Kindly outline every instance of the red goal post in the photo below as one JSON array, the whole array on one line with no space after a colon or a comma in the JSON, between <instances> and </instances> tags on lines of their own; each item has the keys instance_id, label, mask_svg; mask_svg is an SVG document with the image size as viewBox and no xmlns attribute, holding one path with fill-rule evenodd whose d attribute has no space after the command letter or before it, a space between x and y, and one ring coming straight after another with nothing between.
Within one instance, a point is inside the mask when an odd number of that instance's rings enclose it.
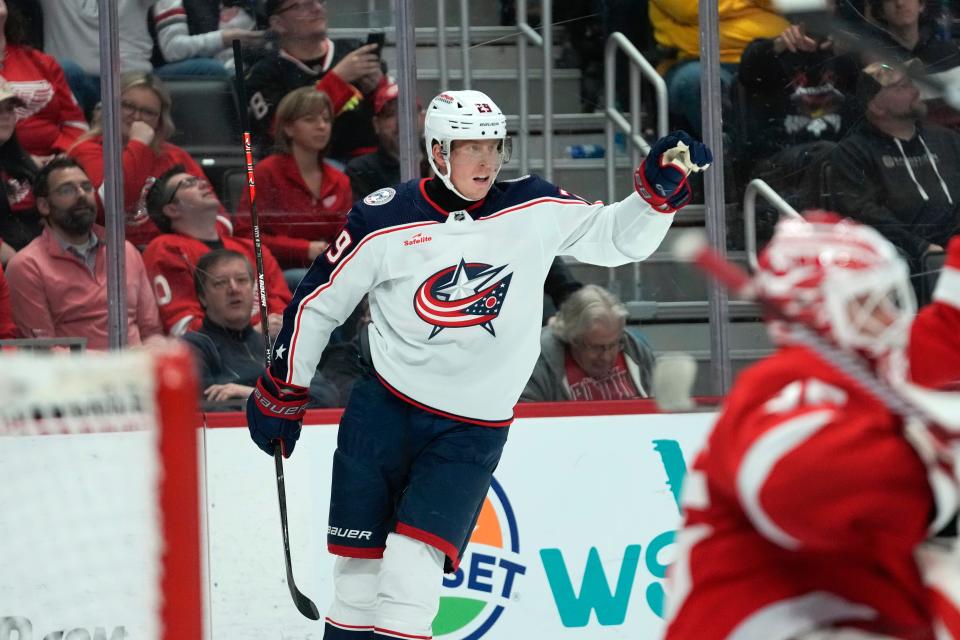
<instances>
[{"instance_id":1,"label":"red goal post","mask_svg":"<svg viewBox=\"0 0 960 640\"><path fill-rule=\"evenodd\" d=\"M0 354L0 640L41 640L48 637L84 637L96 639L199 640L203 636L201 579L197 383L190 356L181 346L157 352L133 351L116 354L56 355Z\"/></svg>"}]
</instances>

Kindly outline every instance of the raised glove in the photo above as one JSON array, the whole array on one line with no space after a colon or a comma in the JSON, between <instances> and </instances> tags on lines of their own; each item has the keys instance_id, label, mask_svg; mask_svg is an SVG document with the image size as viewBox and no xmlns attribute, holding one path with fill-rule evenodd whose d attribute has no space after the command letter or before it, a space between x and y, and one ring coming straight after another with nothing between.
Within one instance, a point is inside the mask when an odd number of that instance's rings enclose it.
<instances>
[{"instance_id":1,"label":"raised glove","mask_svg":"<svg viewBox=\"0 0 960 640\"><path fill-rule=\"evenodd\" d=\"M648 155L634 174L635 188L640 196L659 212L672 213L687 204L691 196L687 178L691 171L701 171L707 168L713 160L712 154L709 148L683 131L675 131L655 142Z\"/></svg>"},{"instance_id":2,"label":"raised glove","mask_svg":"<svg viewBox=\"0 0 960 640\"><path fill-rule=\"evenodd\" d=\"M300 434L302 421L309 398L307 389L281 382L274 378L268 369L258 380L253 393L248 398L246 406L246 415L251 437L258 447L272 456L275 444L279 441L283 456L288 458L292 453Z\"/></svg>"}]
</instances>

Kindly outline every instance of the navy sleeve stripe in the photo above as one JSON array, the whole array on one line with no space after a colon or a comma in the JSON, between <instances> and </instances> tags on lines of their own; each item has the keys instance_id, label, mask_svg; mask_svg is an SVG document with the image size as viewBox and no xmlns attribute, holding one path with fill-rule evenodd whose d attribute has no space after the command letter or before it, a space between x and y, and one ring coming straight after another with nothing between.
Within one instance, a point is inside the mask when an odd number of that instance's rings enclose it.
<instances>
[{"instance_id":1,"label":"navy sleeve stripe","mask_svg":"<svg viewBox=\"0 0 960 640\"><path fill-rule=\"evenodd\" d=\"M367 242L379 236L395 232L403 231L418 227L439 224L438 222L428 221L393 227L388 227L367 235L335 266L326 282L320 285L311 293L303 298L299 304L290 342L285 381L291 384L295 369L294 365L296 348L301 322L301 318L306 305L316 298L333 284L334 279Z\"/></svg>"}]
</instances>

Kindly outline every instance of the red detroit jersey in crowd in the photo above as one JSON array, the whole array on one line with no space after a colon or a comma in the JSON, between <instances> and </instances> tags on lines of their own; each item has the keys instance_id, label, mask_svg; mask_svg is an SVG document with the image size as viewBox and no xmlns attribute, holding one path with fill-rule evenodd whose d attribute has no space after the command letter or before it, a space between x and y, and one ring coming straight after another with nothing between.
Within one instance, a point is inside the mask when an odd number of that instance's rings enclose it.
<instances>
[{"instance_id":1,"label":"red detroit jersey in crowd","mask_svg":"<svg viewBox=\"0 0 960 640\"><path fill-rule=\"evenodd\" d=\"M284 268L309 266L308 249L310 241L317 240L331 242L346 220L346 215L352 205L352 191L346 175L326 162L322 163L322 180L320 194L316 197L305 184L293 155L281 153L269 156L257 165L255 171L257 212L263 241ZM249 192L245 188L238 210L235 235L245 237L250 235L250 207Z\"/></svg>"},{"instance_id":2,"label":"red detroit jersey in crowd","mask_svg":"<svg viewBox=\"0 0 960 640\"><path fill-rule=\"evenodd\" d=\"M156 294L165 333L179 336L188 331L200 328L204 315L204 311L197 297L194 281L195 266L201 257L213 249L199 239L174 233L160 234L149 244L144 253L144 261ZM281 270L268 248L264 247L262 253L267 299L268 313L281 314L292 297ZM256 262L252 241L220 235L223 248L241 253L247 257L252 269ZM254 294L254 307L251 311L251 325L259 328L259 293Z\"/></svg>"},{"instance_id":3,"label":"red detroit jersey in crowd","mask_svg":"<svg viewBox=\"0 0 960 640\"><path fill-rule=\"evenodd\" d=\"M53 57L29 47L8 44L0 71L0 81L5 81L26 105L16 109L18 120L16 127L17 138L24 150L33 155L44 156L66 151L88 128L84 115L65 80L62 69Z\"/></svg>"}]
</instances>

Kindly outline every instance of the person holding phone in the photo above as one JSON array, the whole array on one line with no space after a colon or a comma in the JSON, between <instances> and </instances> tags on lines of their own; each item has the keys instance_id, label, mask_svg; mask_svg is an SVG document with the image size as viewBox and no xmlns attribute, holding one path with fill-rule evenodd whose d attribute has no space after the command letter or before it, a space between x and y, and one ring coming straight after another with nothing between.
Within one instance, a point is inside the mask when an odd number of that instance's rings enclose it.
<instances>
[{"instance_id":1,"label":"person holding phone","mask_svg":"<svg viewBox=\"0 0 960 640\"><path fill-rule=\"evenodd\" d=\"M380 84L386 81L383 66L379 56L383 34L372 34L368 45L354 39L331 39L327 37L328 13L325 0L267 0L264 6L269 22L269 27L278 37L278 48L250 68L246 78L252 134L259 152L265 154L273 149L276 106L286 94L297 88L312 85L331 98L335 118L328 157L343 164L353 157L374 151L377 146L377 138L372 124L374 92Z\"/></svg>"}]
</instances>

